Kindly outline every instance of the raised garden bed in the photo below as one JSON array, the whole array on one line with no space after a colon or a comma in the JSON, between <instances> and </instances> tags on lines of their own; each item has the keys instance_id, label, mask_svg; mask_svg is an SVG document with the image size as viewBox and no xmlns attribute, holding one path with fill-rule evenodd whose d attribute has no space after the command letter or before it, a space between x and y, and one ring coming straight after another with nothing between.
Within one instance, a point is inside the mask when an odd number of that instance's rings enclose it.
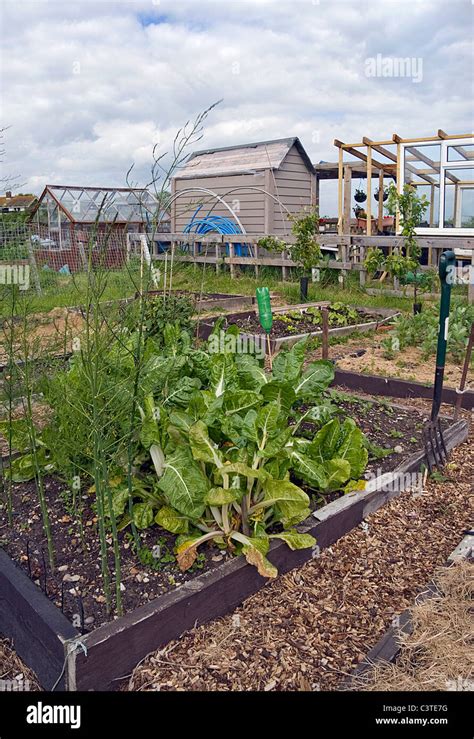
<instances>
[{"instance_id":1,"label":"raised garden bed","mask_svg":"<svg viewBox=\"0 0 474 739\"><path fill-rule=\"evenodd\" d=\"M183 290L172 290L172 296L187 297L195 303L198 310L202 312L211 312L217 310L221 311L232 310L236 311L243 310L252 306L255 302L255 297L251 296L240 295L220 293L207 293L191 292ZM150 297L161 296L164 292L161 290L150 290L145 294Z\"/></svg>"},{"instance_id":2,"label":"raised garden bed","mask_svg":"<svg viewBox=\"0 0 474 739\"><path fill-rule=\"evenodd\" d=\"M133 609L123 617L83 634L81 628L75 628L55 603L61 604L61 586L64 569L57 580L46 576L49 599L44 593L46 569L43 565L40 542L33 541L35 533L23 531L23 535L30 537L31 556L19 553L18 542L7 543L9 553L20 560L21 566L13 562L6 552L0 552L0 631L14 641L18 653L35 671L44 687L51 688L59 677L66 658L66 671L59 684L71 690L108 689L146 654L176 637L195 624L224 614L265 584L266 580L242 558L233 558L210 549L201 563L204 569L185 574L177 588L161 576L168 573L165 567L156 577L149 574L146 582L124 577L126 606ZM419 469L425 454L419 449L411 454L386 457L392 462L401 460L388 479L386 473L370 481L365 491L348 494L316 509L298 528L317 537L317 549L291 551L281 541L273 544L269 557L282 573L300 565L349 531L368 515L403 489L405 473ZM84 597L81 605L75 594L76 588L83 587L83 580L66 580L62 598L65 613L79 615L85 603L84 631L102 623L99 600L94 611ZM446 444L450 450L466 438L468 427L464 420L446 428ZM85 562L81 550L75 552L66 572L77 574L76 568L83 566L81 577L88 578L94 566L92 556ZM410 433L407 424L415 415L395 408L388 415L406 434ZM350 403L352 414L356 413L360 423L367 407L345 399L341 404ZM140 606L135 596L142 594L147 587L151 601ZM384 408L377 408L378 420L372 423L382 428ZM50 481L49 494L56 498L59 491L56 482ZM393 445L401 443L397 436L391 435L387 420L386 439L393 438ZM25 523L34 517L26 509L19 511ZM132 556L128 561L125 553L123 565L132 570ZM93 586L89 595L92 600L100 591ZM24 486L21 491L27 505L28 488ZM39 588L27 574L28 568L39 583ZM396 485L389 484L393 474L398 481ZM83 644L87 654L76 644L78 639ZM92 614L95 624L85 624ZM385 438L379 437L373 441L382 444ZM64 540L63 546L67 548L72 542ZM166 540L160 543L166 550Z\"/></svg>"},{"instance_id":3,"label":"raised garden bed","mask_svg":"<svg viewBox=\"0 0 474 739\"><path fill-rule=\"evenodd\" d=\"M277 308L273 308L273 325L270 334L270 344L272 352L279 350L283 346L289 346L306 337L317 337L322 335L321 322L321 308L327 308L329 313L329 335L344 335L356 332L365 332L375 330L380 326L391 321L399 312L391 309L370 309L363 307L347 307L340 304L331 304L327 302L320 302ZM228 314L225 318L222 328L225 329L232 325L238 326L242 336L252 340L265 334L260 324L257 311L248 311ZM200 338L207 339L212 331L217 319L210 319L202 322L199 326L198 333Z\"/></svg>"}]
</instances>

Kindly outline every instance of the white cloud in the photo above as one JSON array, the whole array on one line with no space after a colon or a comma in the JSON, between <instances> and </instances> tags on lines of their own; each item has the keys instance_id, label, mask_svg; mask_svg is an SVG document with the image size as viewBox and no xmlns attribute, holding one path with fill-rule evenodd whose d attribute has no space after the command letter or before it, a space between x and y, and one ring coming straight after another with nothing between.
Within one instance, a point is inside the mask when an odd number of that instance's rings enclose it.
<instances>
[{"instance_id":1,"label":"white cloud","mask_svg":"<svg viewBox=\"0 0 474 739\"><path fill-rule=\"evenodd\" d=\"M434 0L363 1L295 0L160 0L73 2L3 0L1 13L6 32L1 53L2 125L12 125L6 136L7 155L4 169L21 173L26 188L38 192L46 181L91 185L123 185L127 168L135 160L134 178L146 183L153 142L161 141L164 150L171 148L173 136L178 127L218 98L225 100L210 116L199 148L298 134L314 161L336 159L333 139L360 140L362 136L386 138L396 131L403 135L428 135L440 128L458 133L472 128L472 5L470 0L457 0L448 4ZM365 60L376 55L422 58L424 79L416 85L409 79L372 78L365 76Z\"/></svg>"}]
</instances>

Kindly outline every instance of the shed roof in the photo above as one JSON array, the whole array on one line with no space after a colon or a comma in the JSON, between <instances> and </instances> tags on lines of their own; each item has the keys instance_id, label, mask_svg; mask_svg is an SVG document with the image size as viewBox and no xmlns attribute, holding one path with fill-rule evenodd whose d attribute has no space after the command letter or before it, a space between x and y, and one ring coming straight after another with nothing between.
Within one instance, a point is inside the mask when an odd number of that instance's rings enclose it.
<instances>
[{"instance_id":1,"label":"shed roof","mask_svg":"<svg viewBox=\"0 0 474 739\"><path fill-rule=\"evenodd\" d=\"M288 138L203 150L192 153L182 170L176 175L176 179L195 177L229 174L242 174L267 169L279 169L290 149L295 145L309 171L314 172L313 166L303 146L297 137Z\"/></svg>"}]
</instances>

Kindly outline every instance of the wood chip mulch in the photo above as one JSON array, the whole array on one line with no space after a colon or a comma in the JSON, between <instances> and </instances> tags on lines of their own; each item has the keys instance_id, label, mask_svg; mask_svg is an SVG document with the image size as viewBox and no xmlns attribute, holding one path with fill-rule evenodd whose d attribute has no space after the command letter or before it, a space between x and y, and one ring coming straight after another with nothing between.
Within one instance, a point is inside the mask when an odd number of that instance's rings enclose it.
<instances>
[{"instance_id":1,"label":"wood chip mulch","mask_svg":"<svg viewBox=\"0 0 474 739\"><path fill-rule=\"evenodd\" d=\"M230 615L198 627L146 658L122 686L122 690L181 691L263 691L340 690L351 671L375 644L392 623L394 617L412 605L415 598L463 537L463 532L472 525L474 456L474 434L469 440L453 451L445 474L449 479L438 482L427 480L423 494L406 492L367 518L366 522L321 553L320 557L279 578L251 597Z\"/></svg>"}]
</instances>

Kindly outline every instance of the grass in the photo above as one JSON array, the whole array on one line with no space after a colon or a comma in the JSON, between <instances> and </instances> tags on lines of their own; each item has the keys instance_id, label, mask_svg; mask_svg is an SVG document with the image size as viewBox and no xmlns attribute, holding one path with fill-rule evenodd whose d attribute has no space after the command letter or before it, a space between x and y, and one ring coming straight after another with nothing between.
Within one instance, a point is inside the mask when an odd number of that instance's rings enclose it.
<instances>
[{"instance_id":1,"label":"grass","mask_svg":"<svg viewBox=\"0 0 474 739\"><path fill-rule=\"evenodd\" d=\"M173 274L173 289L219 293L254 295L257 287L265 285L289 304L300 303L299 281L295 278L290 281L281 281L281 269L270 267L261 267L259 279L255 278L253 268L237 270L235 276L231 277L229 268L221 266L219 273L211 266L194 265L175 263ZM76 306L82 304L86 295L87 274L65 275L39 272L42 285L42 295L37 295L31 285L28 309L29 313L48 312L57 307ZM410 312L413 300L409 297L394 297L381 293L375 296L369 295L360 287L358 274L349 273L344 287L335 281L323 286L317 283L309 283L309 301L327 300L368 307L389 308ZM133 296L139 283L139 269L133 268L130 272L125 269L110 271L105 289L101 297L101 301L113 301ZM452 295L452 303L465 301L465 295L456 287ZM163 263L160 267L163 275Z\"/></svg>"}]
</instances>

